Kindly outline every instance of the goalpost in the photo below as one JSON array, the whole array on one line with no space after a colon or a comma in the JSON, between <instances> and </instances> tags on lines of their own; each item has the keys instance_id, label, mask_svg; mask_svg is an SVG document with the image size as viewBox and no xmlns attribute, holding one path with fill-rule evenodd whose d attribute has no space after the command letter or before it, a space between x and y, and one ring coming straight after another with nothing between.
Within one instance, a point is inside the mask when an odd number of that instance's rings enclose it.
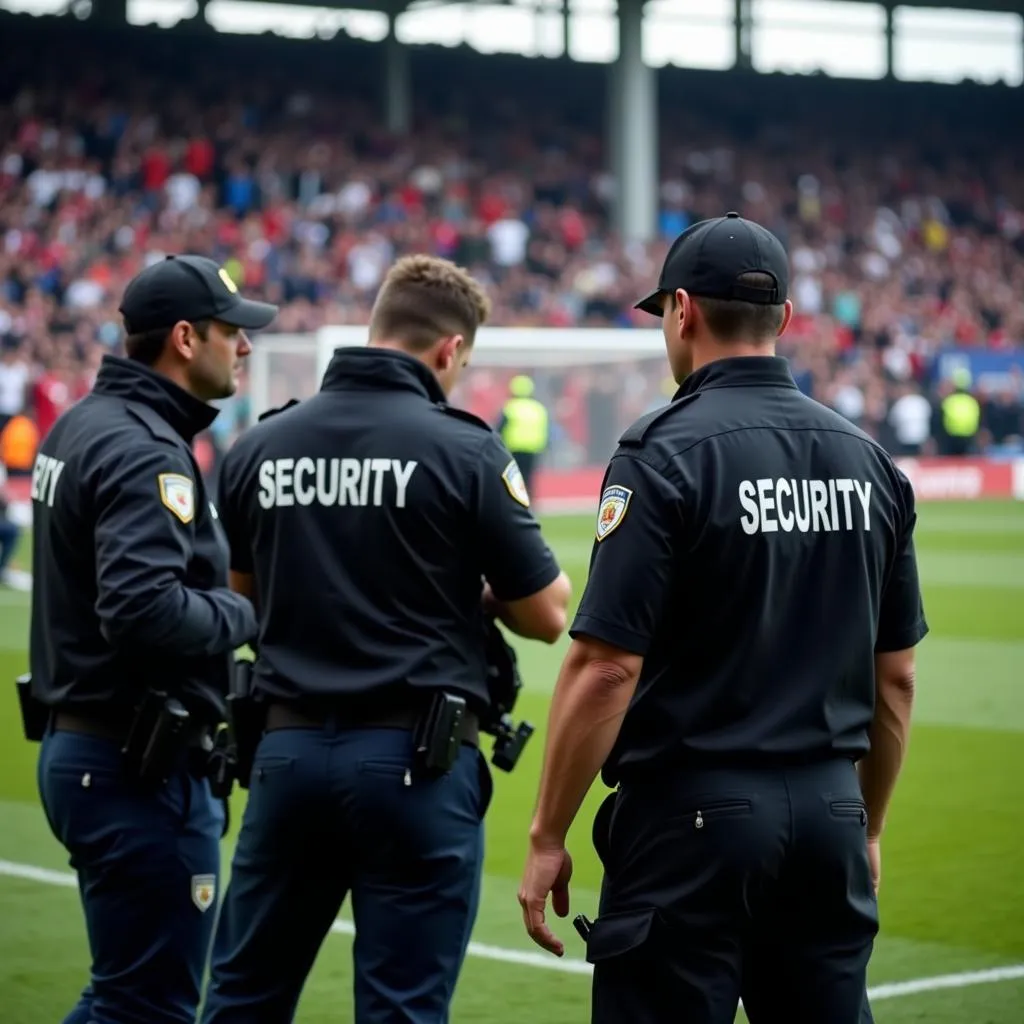
<instances>
[{"instance_id":1,"label":"goalpost","mask_svg":"<svg viewBox=\"0 0 1024 1024\"><path fill-rule=\"evenodd\" d=\"M594 511L605 466L626 426L645 413L666 403L676 388L669 374L662 334L659 330L591 328L515 328L483 327L475 341L471 363L449 400L496 426L513 376L528 375L534 383L534 395L549 409L550 441L539 468L532 494L541 511ZM337 348L364 346L367 342L366 326L330 326L313 333L264 335L256 339L250 361L250 422L268 408L314 395Z\"/></svg>"}]
</instances>

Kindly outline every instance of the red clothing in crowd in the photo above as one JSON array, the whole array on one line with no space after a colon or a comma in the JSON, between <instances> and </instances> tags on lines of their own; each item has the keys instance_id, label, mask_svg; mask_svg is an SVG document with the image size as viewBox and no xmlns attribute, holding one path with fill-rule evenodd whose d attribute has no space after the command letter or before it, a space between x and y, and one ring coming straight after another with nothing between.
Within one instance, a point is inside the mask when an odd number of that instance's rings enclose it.
<instances>
[{"instance_id":1,"label":"red clothing in crowd","mask_svg":"<svg viewBox=\"0 0 1024 1024\"><path fill-rule=\"evenodd\" d=\"M146 191L156 191L163 188L170 174L171 168L170 160L166 152L158 147L151 147L142 158L142 174L143 186Z\"/></svg>"},{"instance_id":2,"label":"red clothing in crowd","mask_svg":"<svg viewBox=\"0 0 1024 1024\"><path fill-rule=\"evenodd\" d=\"M213 144L207 138L197 138L190 141L185 151L184 162L184 169L202 181L211 178L215 163L215 152Z\"/></svg>"},{"instance_id":3,"label":"red clothing in crowd","mask_svg":"<svg viewBox=\"0 0 1024 1024\"><path fill-rule=\"evenodd\" d=\"M61 376L49 370L38 378L33 389L33 399L35 410L35 420L41 437L45 437L61 414L74 403L76 398L71 389Z\"/></svg>"}]
</instances>

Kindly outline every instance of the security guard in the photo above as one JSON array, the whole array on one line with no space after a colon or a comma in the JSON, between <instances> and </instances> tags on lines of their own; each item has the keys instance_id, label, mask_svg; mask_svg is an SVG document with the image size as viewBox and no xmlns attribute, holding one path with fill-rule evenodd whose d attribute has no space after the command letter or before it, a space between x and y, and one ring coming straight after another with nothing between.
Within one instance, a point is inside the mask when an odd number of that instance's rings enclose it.
<instances>
[{"instance_id":1,"label":"security guard","mask_svg":"<svg viewBox=\"0 0 1024 1024\"><path fill-rule=\"evenodd\" d=\"M964 368L957 368L951 376L951 389L940 403L941 423L940 444L944 454L954 456L967 456L974 450L981 423L981 406L978 400L970 391L972 382L970 371Z\"/></svg>"},{"instance_id":2,"label":"security guard","mask_svg":"<svg viewBox=\"0 0 1024 1024\"><path fill-rule=\"evenodd\" d=\"M194 1021L212 931L225 809L211 794L209 777L214 729L222 719L233 650L254 638L257 623L250 600L228 589L228 546L193 459L190 442L217 414L209 402L233 394L241 361L252 349L244 331L268 325L277 308L241 298L235 285L210 259L180 255L151 265L128 284L120 309L125 321L127 358L105 356L92 392L60 418L42 444L32 475L34 580L31 627L31 692L22 701L47 710L38 771L42 802L51 830L68 851L79 880L92 958L92 978L69 1022L144 1021L150 1024Z\"/></svg>"},{"instance_id":3,"label":"security guard","mask_svg":"<svg viewBox=\"0 0 1024 1024\"><path fill-rule=\"evenodd\" d=\"M547 408L534 396L534 381L527 375L517 375L510 380L509 388L511 395L503 407L501 417L497 427L498 432L520 469L525 486L530 492L538 461L545 450L548 442L549 420Z\"/></svg>"},{"instance_id":4,"label":"security guard","mask_svg":"<svg viewBox=\"0 0 1024 1024\"><path fill-rule=\"evenodd\" d=\"M802 395L773 345L790 320L787 253L768 230L731 214L692 226L670 247L658 289L638 306L662 318L669 361L681 386L670 405L641 419L624 433L604 479L588 584L570 633L573 639L553 698L547 752L520 899L527 929L539 944L561 955L563 947L544 922L546 897L564 917L571 869L564 838L597 771L617 792L606 799L594 823L594 842L606 871L596 923L577 918L593 970L593 1022L732 1024L741 994L751 1022L854 1024L866 1012L865 972L877 927L878 841L908 735L915 646L926 633L913 544L914 497L908 482L877 443L838 415Z\"/></svg>"},{"instance_id":5,"label":"security guard","mask_svg":"<svg viewBox=\"0 0 1024 1024\"><path fill-rule=\"evenodd\" d=\"M484 643L485 611L492 611L518 635L553 643L563 631L570 586L543 540L514 459L485 422L445 404L489 309L485 294L465 272L444 260L412 255L391 268L374 306L368 347L338 349L315 396L260 422L227 452L222 473L222 517L230 540L235 586L255 596L261 623L253 685L265 702L265 731L253 758L248 801L214 945L204 1024L291 1021L306 976L347 893L351 893L355 926L355 1021L444 1024L477 909L483 850L482 822L491 794L489 770L478 747L479 717L489 699Z\"/></svg>"}]
</instances>

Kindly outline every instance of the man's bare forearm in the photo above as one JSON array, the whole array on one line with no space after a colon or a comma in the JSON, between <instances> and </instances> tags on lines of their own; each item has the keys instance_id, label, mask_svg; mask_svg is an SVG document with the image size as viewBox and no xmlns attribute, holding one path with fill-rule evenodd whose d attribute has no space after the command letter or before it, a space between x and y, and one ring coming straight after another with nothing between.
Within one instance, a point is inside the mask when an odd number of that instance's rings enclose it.
<instances>
[{"instance_id":1,"label":"man's bare forearm","mask_svg":"<svg viewBox=\"0 0 1024 1024\"><path fill-rule=\"evenodd\" d=\"M544 762L536 810L530 832L532 839L547 843L562 843L589 789L613 747L636 685L639 669L639 658L635 671L596 656L584 645L574 643L562 667L550 709Z\"/></svg>"},{"instance_id":2,"label":"man's bare forearm","mask_svg":"<svg viewBox=\"0 0 1024 1024\"><path fill-rule=\"evenodd\" d=\"M567 609L571 594L571 583L565 572L561 571L553 581L535 594L517 601L504 601L496 598L489 585L485 585L482 601L485 612L494 616L516 635L553 644L563 635L567 622Z\"/></svg>"},{"instance_id":3,"label":"man's bare forearm","mask_svg":"<svg viewBox=\"0 0 1024 1024\"><path fill-rule=\"evenodd\" d=\"M902 683L880 683L875 715L870 732L871 751L860 763L858 768L861 788L867 810L869 836L876 837L882 833L888 808L903 762L908 743L914 695L912 682L908 680Z\"/></svg>"}]
</instances>

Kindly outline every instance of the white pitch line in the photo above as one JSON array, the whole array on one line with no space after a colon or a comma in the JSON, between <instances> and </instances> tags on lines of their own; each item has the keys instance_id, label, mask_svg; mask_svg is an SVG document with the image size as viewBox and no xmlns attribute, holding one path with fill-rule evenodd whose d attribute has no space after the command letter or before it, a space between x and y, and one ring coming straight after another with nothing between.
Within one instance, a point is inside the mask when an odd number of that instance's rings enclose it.
<instances>
[{"instance_id":1,"label":"white pitch line","mask_svg":"<svg viewBox=\"0 0 1024 1024\"><path fill-rule=\"evenodd\" d=\"M874 1002L935 991L1024 979L1024 964L882 984L869 989L868 996ZM546 954L523 951L472 942L468 949L468 955L477 958L536 968L576 974L589 974L593 968L586 961L570 958L559 959ZM0 875L68 888L77 888L77 880L74 874L4 860L0 860ZM352 922L338 919L331 927L333 934L354 935Z\"/></svg>"}]
</instances>

